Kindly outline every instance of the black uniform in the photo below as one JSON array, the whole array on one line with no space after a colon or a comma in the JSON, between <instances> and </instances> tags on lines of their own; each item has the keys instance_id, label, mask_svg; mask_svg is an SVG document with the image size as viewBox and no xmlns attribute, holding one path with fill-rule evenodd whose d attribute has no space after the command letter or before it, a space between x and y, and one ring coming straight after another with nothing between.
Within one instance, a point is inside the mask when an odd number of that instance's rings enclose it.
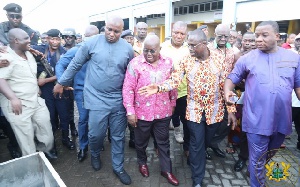
<instances>
[{"instance_id":1,"label":"black uniform","mask_svg":"<svg viewBox=\"0 0 300 187\"><path fill-rule=\"evenodd\" d=\"M0 41L3 45L7 45L9 43L8 40L8 36L7 38L8 33L11 28L10 27L9 21L4 22L0 23ZM38 37L37 33L28 26L22 23L21 23L19 27L21 29L25 31L29 36L31 40L31 45L37 45L38 43Z\"/></svg>"}]
</instances>

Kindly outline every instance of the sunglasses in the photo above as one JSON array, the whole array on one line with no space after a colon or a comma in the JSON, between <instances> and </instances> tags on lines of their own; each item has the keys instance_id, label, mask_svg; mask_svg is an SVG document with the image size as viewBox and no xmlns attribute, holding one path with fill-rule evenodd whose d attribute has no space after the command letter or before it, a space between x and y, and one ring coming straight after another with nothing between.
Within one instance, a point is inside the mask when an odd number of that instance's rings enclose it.
<instances>
[{"instance_id":1,"label":"sunglasses","mask_svg":"<svg viewBox=\"0 0 300 187\"><path fill-rule=\"evenodd\" d=\"M71 35L67 35L63 37L66 39L73 39L75 37Z\"/></svg>"},{"instance_id":2,"label":"sunglasses","mask_svg":"<svg viewBox=\"0 0 300 187\"><path fill-rule=\"evenodd\" d=\"M144 53L148 54L150 52L152 54L154 54L156 51L152 49L151 50L147 49L144 49L143 52Z\"/></svg>"},{"instance_id":3,"label":"sunglasses","mask_svg":"<svg viewBox=\"0 0 300 187\"><path fill-rule=\"evenodd\" d=\"M21 19L22 17L22 15L18 14L8 14L9 18L14 19Z\"/></svg>"}]
</instances>

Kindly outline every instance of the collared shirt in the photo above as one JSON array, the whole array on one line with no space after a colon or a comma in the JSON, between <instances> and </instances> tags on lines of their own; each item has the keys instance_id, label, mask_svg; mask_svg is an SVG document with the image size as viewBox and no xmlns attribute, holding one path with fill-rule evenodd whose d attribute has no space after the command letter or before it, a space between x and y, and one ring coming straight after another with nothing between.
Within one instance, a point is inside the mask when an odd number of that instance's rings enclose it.
<instances>
[{"instance_id":1,"label":"collared shirt","mask_svg":"<svg viewBox=\"0 0 300 187\"><path fill-rule=\"evenodd\" d=\"M143 49L144 45L143 42L139 41L138 39L134 38L134 43L133 47L134 51L140 55L141 54L142 54Z\"/></svg>"},{"instance_id":2,"label":"collared shirt","mask_svg":"<svg viewBox=\"0 0 300 187\"><path fill-rule=\"evenodd\" d=\"M156 94L152 95L148 97L141 95L137 93L138 89L144 86L155 83L158 84L169 78L173 70L172 59L160 55L160 57L156 67L146 61L143 55L140 55L132 60L129 64L127 69L123 87L123 104L127 111L127 115L136 115L138 119L148 121L152 121L155 119L161 119L172 116L172 107L175 107L176 103L177 95L177 90L173 90L169 92Z\"/></svg>"},{"instance_id":3,"label":"collared shirt","mask_svg":"<svg viewBox=\"0 0 300 187\"><path fill-rule=\"evenodd\" d=\"M189 50L186 42L184 42L182 46L180 48L176 48L172 45L171 40L168 40L161 44L161 49L160 53L165 56L172 58L173 64L174 64L174 68L179 68L179 63L185 56L189 55ZM178 98L180 98L187 95L187 84L186 79L185 77L182 81L182 82L177 89L178 91Z\"/></svg>"},{"instance_id":4,"label":"collared shirt","mask_svg":"<svg viewBox=\"0 0 300 187\"><path fill-rule=\"evenodd\" d=\"M224 114L224 100L223 87L226 76L229 72L226 66L221 60L220 54L211 51L209 58L204 61L199 61L196 57L187 56L181 61L179 69L175 69L171 76L171 78L163 82L161 86L161 90L170 90L175 88L179 85L182 78L186 75L188 86L187 102L186 115L186 119L197 123L201 122L203 111L205 114L207 124L211 124L219 122L223 120ZM226 107L229 112L235 112L235 107L233 106Z\"/></svg>"},{"instance_id":5,"label":"collared shirt","mask_svg":"<svg viewBox=\"0 0 300 187\"><path fill-rule=\"evenodd\" d=\"M123 107L122 91L123 83L128 63L130 62L134 55L133 48L129 43L122 39L120 39L114 43L108 43L104 35L95 35L93 38L85 42L79 49L66 70L58 81L61 85L68 86L72 84L72 80L75 75L85 63L88 63L84 85L84 107L87 109L93 110L119 108Z\"/></svg>"},{"instance_id":6,"label":"collared shirt","mask_svg":"<svg viewBox=\"0 0 300 187\"><path fill-rule=\"evenodd\" d=\"M36 62L34 58L30 52L25 52L27 60L23 58L18 55L9 47L7 49L8 53L2 53L0 58L9 59L10 65L7 67L0 68L0 78L5 79L14 93L15 93L16 97L21 100L22 105L32 108L35 108L38 104L38 93L39 89L36 76L37 72L37 67ZM7 99L4 95L0 94L0 104L7 103ZM9 107L7 106L1 106L4 107Z\"/></svg>"},{"instance_id":7,"label":"collared shirt","mask_svg":"<svg viewBox=\"0 0 300 187\"><path fill-rule=\"evenodd\" d=\"M300 56L288 50L278 47L276 52L267 54L257 49L251 51L247 54L239 58L232 72L228 77L235 84L239 83L242 79L246 79L245 86L243 115L243 131L251 133L269 136L275 132L279 132L286 135L292 133L291 109L292 103L292 89L300 87Z\"/></svg>"}]
</instances>

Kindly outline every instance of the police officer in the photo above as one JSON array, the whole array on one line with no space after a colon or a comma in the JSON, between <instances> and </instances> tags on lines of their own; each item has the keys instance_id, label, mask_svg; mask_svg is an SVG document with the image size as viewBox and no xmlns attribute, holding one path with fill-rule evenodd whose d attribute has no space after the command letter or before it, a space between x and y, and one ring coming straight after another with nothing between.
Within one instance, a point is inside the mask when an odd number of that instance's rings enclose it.
<instances>
[{"instance_id":1,"label":"police officer","mask_svg":"<svg viewBox=\"0 0 300 187\"><path fill-rule=\"evenodd\" d=\"M54 73L47 73L50 72L55 72L55 67L57 62L62 54L66 52L64 48L60 45L61 37L61 32L56 29L52 29L47 32L48 38L48 43L44 45L32 46L34 49L39 51L45 55L45 57L50 65L51 70L47 70L45 65L42 63L38 64L38 83L40 87L41 91L41 97L45 99L50 115L53 133L56 131L57 127L56 113L59 117L60 126L62 131L62 142L68 149L73 150L75 149L75 144L70 140L69 135L69 122L70 120L69 115L70 107L69 109L70 103L70 91L65 91L62 97L54 97L52 92L56 81L56 77ZM55 146L53 151L52 149L52 153L56 153L56 149Z\"/></svg>"},{"instance_id":2,"label":"police officer","mask_svg":"<svg viewBox=\"0 0 300 187\"><path fill-rule=\"evenodd\" d=\"M8 44L8 40L7 35L9 30L13 28L19 28L25 31L29 36L31 41L31 45L35 45L38 44L38 37L37 33L28 26L22 23L22 17L23 19L22 12L22 8L20 5L13 3L9 3L2 9L5 10L6 10L7 14L8 21L7 21L0 23L0 42L2 45L6 45Z\"/></svg>"},{"instance_id":3,"label":"police officer","mask_svg":"<svg viewBox=\"0 0 300 187\"><path fill-rule=\"evenodd\" d=\"M64 38L65 43L63 47L66 49L64 50L67 50L75 46L76 44L76 34L75 29L71 28L67 28L63 30L62 35L63 40Z\"/></svg>"},{"instance_id":4,"label":"police officer","mask_svg":"<svg viewBox=\"0 0 300 187\"><path fill-rule=\"evenodd\" d=\"M63 30L62 35L63 40L64 38L65 44L63 46L66 51L70 49L76 45L76 42L77 36L74 28L67 28ZM69 94L71 94L70 101L70 123L71 135L74 136L78 136L78 131L76 129L74 119L74 99L73 92Z\"/></svg>"}]
</instances>

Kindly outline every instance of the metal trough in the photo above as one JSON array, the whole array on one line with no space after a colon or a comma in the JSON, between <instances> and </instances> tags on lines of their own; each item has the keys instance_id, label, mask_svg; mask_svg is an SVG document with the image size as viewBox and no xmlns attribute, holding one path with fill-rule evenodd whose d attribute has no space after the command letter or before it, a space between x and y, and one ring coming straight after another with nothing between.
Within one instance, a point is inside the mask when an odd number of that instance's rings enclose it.
<instances>
[{"instance_id":1,"label":"metal trough","mask_svg":"<svg viewBox=\"0 0 300 187\"><path fill-rule=\"evenodd\" d=\"M19 158L8 161L0 164L0 186L3 187L61 187L66 187L66 186L58 174L54 169L51 164L42 152L38 152L36 153Z\"/></svg>"}]
</instances>

